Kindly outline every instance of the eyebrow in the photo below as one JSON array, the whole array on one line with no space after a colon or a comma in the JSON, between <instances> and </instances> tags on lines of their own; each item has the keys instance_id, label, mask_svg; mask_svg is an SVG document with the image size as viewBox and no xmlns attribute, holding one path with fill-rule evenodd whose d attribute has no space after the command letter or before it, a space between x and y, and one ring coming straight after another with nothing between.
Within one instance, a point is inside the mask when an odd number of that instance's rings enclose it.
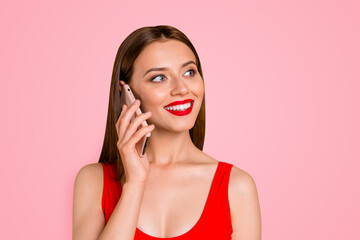
<instances>
[{"instance_id":1,"label":"eyebrow","mask_svg":"<svg viewBox=\"0 0 360 240\"><path fill-rule=\"evenodd\" d=\"M162 71L167 69L169 69L165 67L161 67L159 68L151 68L145 72L144 76L143 77L148 73L152 71ZM183 66L180 67L184 67L190 64L195 64L195 65L197 64L193 61L191 60L187 62L181 65Z\"/></svg>"}]
</instances>

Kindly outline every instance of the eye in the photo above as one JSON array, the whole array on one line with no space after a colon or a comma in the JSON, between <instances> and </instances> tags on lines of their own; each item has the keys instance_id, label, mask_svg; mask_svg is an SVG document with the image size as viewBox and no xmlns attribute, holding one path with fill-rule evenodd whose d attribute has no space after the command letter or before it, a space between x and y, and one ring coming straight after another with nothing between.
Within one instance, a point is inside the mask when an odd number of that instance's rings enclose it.
<instances>
[{"instance_id":1,"label":"eye","mask_svg":"<svg viewBox=\"0 0 360 240\"><path fill-rule=\"evenodd\" d=\"M154 82L160 82L163 80L161 79L165 77L163 75L159 75L157 76L156 76L150 79L152 80L149 81ZM161 80L159 81L153 81L155 80Z\"/></svg>"},{"instance_id":2,"label":"eye","mask_svg":"<svg viewBox=\"0 0 360 240\"><path fill-rule=\"evenodd\" d=\"M188 73L190 73L190 75L188 74L187 76L194 76L195 74L195 70L191 69L187 71L186 70L185 75Z\"/></svg>"}]
</instances>

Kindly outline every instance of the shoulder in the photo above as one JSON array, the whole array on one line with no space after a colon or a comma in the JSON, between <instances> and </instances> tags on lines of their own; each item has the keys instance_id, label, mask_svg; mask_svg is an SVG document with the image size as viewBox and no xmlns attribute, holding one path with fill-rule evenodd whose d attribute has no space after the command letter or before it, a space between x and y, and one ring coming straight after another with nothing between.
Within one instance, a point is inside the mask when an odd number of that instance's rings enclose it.
<instances>
[{"instance_id":1,"label":"shoulder","mask_svg":"<svg viewBox=\"0 0 360 240\"><path fill-rule=\"evenodd\" d=\"M74 191L87 195L90 194L100 193L102 189L103 185L103 170L102 163L94 163L83 166L80 170L79 170L76 176L74 187Z\"/></svg>"},{"instance_id":2,"label":"shoulder","mask_svg":"<svg viewBox=\"0 0 360 240\"><path fill-rule=\"evenodd\" d=\"M232 218L233 218L234 213L239 212L245 206L253 205L258 203L258 198L257 189L255 181L251 175L247 172L241 169L234 165L233 165L230 173L228 193L231 212Z\"/></svg>"},{"instance_id":3,"label":"shoulder","mask_svg":"<svg viewBox=\"0 0 360 240\"><path fill-rule=\"evenodd\" d=\"M88 164L82 167L78 172L76 176L76 181L87 180L87 181L91 181L98 180L99 176L103 176L103 170L102 163L91 163L93 164Z\"/></svg>"},{"instance_id":4,"label":"shoulder","mask_svg":"<svg viewBox=\"0 0 360 240\"><path fill-rule=\"evenodd\" d=\"M86 238L85 235L89 238L90 235L95 236L96 234L99 235L105 224L105 220L104 215L102 208L103 177L103 171L101 163L94 163L83 166L78 172L76 176L74 187L73 204L73 239Z\"/></svg>"},{"instance_id":5,"label":"shoulder","mask_svg":"<svg viewBox=\"0 0 360 240\"><path fill-rule=\"evenodd\" d=\"M255 190L256 190L256 185L254 180L252 176L247 172L241 169L234 165L233 165L231 169L229 180L229 193L236 194L248 194Z\"/></svg>"}]
</instances>

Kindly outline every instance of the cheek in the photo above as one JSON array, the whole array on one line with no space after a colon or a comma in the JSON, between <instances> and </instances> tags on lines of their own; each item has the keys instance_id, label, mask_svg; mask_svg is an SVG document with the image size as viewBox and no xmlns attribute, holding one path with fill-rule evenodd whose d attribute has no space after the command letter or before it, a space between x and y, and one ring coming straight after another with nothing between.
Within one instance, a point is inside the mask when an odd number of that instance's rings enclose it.
<instances>
[{"instance_id":1,"label":"cheek","mask_svg":"<svg viewBox=\"0 0 360 240\"><path fill-rule=\"evenodd\" d=\"M203 97L205 88L204 87L204 83L202 79L200 79L194 86L194 90L193 90L195 94L196 94L198 98L202 98Z\"/></svg>"},{"instance_id":2,"label":"cheek","mask_svg":"<svg viewBox=\"0 0 360 240\"><path fill-rule=\"evenodd\" d=\"M155 109L160 107L163 105L167 105L164 102L166 98L165 94L158 92L152 90L151 92L150 90L148 91L152 93L150 94L143 94L142 103L144 111L155 111Z\"/></svg>"}]
</instances>

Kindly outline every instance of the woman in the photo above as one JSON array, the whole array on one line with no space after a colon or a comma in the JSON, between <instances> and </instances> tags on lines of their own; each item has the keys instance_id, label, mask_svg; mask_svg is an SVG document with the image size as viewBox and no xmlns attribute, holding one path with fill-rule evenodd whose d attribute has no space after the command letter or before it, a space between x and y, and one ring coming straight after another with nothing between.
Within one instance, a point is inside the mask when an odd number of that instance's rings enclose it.
<instances>
[{"instance_id":1,"label":"woman","mask_svg":"<svg viewBox=\"0 0 360 240\"><path fill-rule=\"evenodd\" d=\"M74 187L73 228L73 240L88 239L114 240L151 239L228 239L257 240L261 238L261 226L259 202L255 183L248 173L228 163L214 159L203 152L205 121L205 97L203 76L200 61L195 49L187 37L180 31L173 27L162 25L137 29L126 38L119 48L114 65L110 94L107 123L104 143L99 162L84 166L77 175ZM120 106L120 88L125 83L131 87L137 101L130 106ZM135 144L151 131L144 156L140 156L135 149ZM143 113L130 121L135 112L140 106ZM150 126L138 128L144 120Z\"/></svg>"}]
</instances>

